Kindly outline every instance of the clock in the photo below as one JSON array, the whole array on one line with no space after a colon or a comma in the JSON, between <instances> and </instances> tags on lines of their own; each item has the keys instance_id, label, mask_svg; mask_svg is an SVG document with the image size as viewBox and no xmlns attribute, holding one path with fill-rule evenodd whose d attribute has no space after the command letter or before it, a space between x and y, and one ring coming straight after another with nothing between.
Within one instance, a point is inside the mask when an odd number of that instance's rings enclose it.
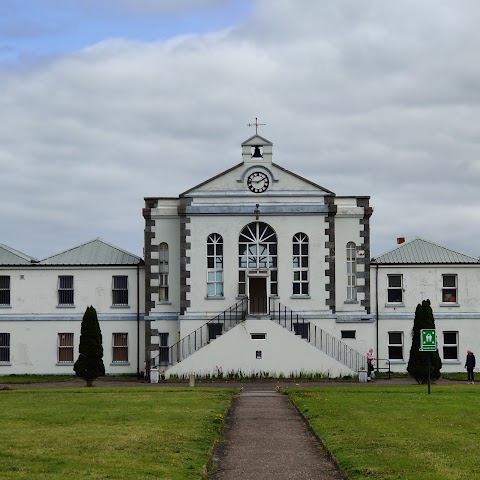
<instances>
[{"instance_id":1,"label":"clock","mask_svg":"<svg viewBox=\"0 0 480 480\"><path fill-rule=\"evenodd\" d=\"M265 173L261 172L254 172L248 176L247 181L247 185L250 190L255 193L260 193L264 192L268 189L269 185L269 178Z\"/></svg>"}]
</instances>

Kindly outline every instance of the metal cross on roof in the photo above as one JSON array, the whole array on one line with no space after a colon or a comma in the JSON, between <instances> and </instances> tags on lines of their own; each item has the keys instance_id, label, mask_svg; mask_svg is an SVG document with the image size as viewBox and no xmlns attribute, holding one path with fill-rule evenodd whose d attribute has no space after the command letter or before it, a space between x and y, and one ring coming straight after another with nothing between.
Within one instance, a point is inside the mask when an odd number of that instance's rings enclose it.
<instances>
[{"instance_id":1,"label":"metal cross on roof","mask_svg":"<svg viewBox=\"0 0 480 480\"><path fill-rule=\"evenodd\" d=\"M256 136L258 133L258 126L263 126L267 125L263 123L258 123L258 119L256 116L255 121L256 122L252 124L250 123L246 125L249 127L255 126L256 130Z\"/></svg>"}]
</instances>

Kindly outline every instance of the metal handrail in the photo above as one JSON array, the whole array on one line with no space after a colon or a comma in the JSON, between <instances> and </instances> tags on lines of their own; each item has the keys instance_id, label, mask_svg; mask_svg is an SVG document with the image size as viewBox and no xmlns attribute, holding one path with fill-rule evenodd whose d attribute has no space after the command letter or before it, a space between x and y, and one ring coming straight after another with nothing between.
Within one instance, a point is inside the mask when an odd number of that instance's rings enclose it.
<instances>
[{"instance_id":1,"label":"metal handrail","mask_svg":"<svg viewBox=\"0 0 480 480\"><path fill-rule=\"evenodd\" d=\"M178 363L208 344L218 336L225 333L245 319L246 314L248 310L248 298L245 298L235 304L202 325L188 335L181 339L170 347L160 347L160 353L149 360L147 366L148 369L158 366L171 366Z\"/></svg>"},{"instance_id":2,"label":"metal handrail","mask_svg":"<svg viewBox=\"0 0 480 480\"><path fill-rule=\"evenodd\" d=\"M286 306L280 303L277 299L271 298L269 306L270 316L272 320L288 330L300 336L306 341L334 359L355 372L366 369L366 356L362 354L321 328L313 324Z\"/></svg>"}]
</instances>

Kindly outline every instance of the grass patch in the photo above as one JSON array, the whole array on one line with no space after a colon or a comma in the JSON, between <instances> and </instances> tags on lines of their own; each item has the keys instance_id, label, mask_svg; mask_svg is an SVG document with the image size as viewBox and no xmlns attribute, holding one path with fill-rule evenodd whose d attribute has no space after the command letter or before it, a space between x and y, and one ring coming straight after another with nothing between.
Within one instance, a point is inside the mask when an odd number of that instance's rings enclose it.
<instances>
[{"instance_id":1,"label":"grass patch","mask_svg":"<svg viewBox=\"0 0 480 480\"><path fill-rule=\"evenodd\" d=\"M173 480L200 479L211 456L213 446L223 427L223 419L235 392L231 389L144 388L128 387L64 388L0 390L0 423L2 427L2 447L0 451L0 470L2 479L109 479L127 480L164 478Z\"/></svg>"},{"instance_id":2,"label":"grass patch","mask_svg":"<svg viewBox=\"0 0 480 480\"><path fill-rule=\"evenodd\" d=\"M480 457L477 451L480 432L480 392L475 385L459 385L432 386L432 394L428 395L426 385L384 387L371 385L355 387L346 386L287 389L289 396L305 415L315 430L322 438L350 479L415 480L454 480L475 478L480 470Z\"/></svg>"}]
</instances>

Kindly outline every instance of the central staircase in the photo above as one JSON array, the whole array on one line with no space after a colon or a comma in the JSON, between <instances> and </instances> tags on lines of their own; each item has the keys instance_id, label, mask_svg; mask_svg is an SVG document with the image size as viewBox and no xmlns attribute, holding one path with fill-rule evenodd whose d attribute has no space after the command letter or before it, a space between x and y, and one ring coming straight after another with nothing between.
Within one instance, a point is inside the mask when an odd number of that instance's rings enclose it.
<instances>
[{"instance_id":1,"label":"central staircase","mask_svg":"<svg viewBox=\"0 0 480 480\"><path fill-rule=\"evenodd\" d=\"M270 299L268 314L262 314L260 318L272 321L296 335L300 337L308 343L356 373L366 369L366 357L326 331L310 322L275 299ZM213 341L219 336L224 334L246 319L251 318L259 319L259 315L248 315L249 300L245 298L210 320L188 335L169 347L160 347L160 353L149 360L147 367L149 371L153 367L167 368L179 363Z\"/></svg>"}]
</instances>

